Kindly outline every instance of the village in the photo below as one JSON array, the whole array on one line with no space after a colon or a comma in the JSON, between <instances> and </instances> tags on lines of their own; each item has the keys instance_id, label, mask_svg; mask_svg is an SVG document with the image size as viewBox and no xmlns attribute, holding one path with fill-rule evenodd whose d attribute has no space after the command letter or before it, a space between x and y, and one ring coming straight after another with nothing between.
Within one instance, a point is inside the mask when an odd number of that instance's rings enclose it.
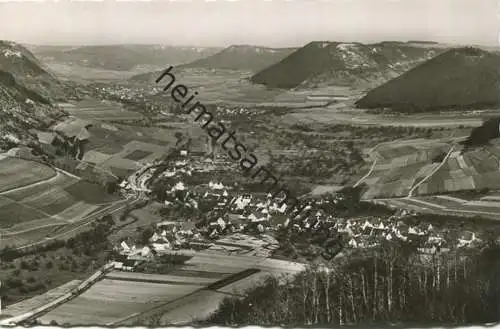
<instances>
[{"instance_id":1,"label":"village","mask_svg":"<svg viewBox=\"0 0 500 329\"><path fill-rule=\"evenodd\" d=\"M219 180L213 180L219 172L231 171L231 164L216 153L198 151L193 153L186 147L181 147L175 160L158 170L158 164L150 165L120 183L121 192L125 195L145 193L163 204L156 223L152 226L146 242L141 245L134 243L134 239L124 240L114 248L120 255L115 263L117 269L132 271L142 262L152 261L157 257L201 251L232 255L248 255L264 257L280 257L280 232L287 231L298 240L290 242L300 246L302 237L322 236L324 240L319 243L324 246L331 239L341 240L343 253L351 250L375 248L387 241L416 245L419 253L431 255L458 248L471 248L479 246L483 242L479 233L466 231L456 234L450 230L438 228L428 223L409 224L406 220L417 214L410 210L399 210L390 216L363 216L347 218L337 214L336 208L344 202L345 197L340 193L315 197L316 214L300 222L286 217L286 204L282 204L269 193L251 193L238 187L238 183L231 184L227 177L238 177L230 173ZM304 253L311 247L304 243ZM322 258L333 259L334 255Z\"/></svg>"}]
</instances>

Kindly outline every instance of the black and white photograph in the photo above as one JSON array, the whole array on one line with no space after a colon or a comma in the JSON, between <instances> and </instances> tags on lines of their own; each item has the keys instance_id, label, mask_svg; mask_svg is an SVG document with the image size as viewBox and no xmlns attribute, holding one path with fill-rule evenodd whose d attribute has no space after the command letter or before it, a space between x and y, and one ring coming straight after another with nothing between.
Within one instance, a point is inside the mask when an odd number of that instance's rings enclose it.
<instances>
[{"instance_id":1,"label":"black and white photograph","mask_svg":"<svg viewBox=\"0 0 500 329\"><path fill-rule=\"evenodd\" d=\"M500 324L500 6L499 0L112 0L92 1L49 0L43 1L0 1L0 327L79 326L118 327L220 326L411 328L486 326Z\"/></svg>"}]
</instances>

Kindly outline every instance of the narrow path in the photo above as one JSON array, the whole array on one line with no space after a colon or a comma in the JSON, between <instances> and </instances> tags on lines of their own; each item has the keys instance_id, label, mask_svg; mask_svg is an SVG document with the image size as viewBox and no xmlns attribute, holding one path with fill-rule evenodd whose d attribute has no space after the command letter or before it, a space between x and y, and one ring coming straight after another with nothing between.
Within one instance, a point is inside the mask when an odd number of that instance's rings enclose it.
<instances>
[{"instance_id":1,"label":"narrow path","mask_svg":"<svg viewBox=\"0 0 500 329\"><path fill-rule=\"evenodd\" d=\"M440 164L430 173L419 182L411 188L407 196L405 197L408 198L408 199L412 197L413 193L417 188L431 177L445 164L452 153L453 152L456 145L454 143Z\"/></svg>"},{"instance_id":2,"label":"narrow path","mask_svg":"<svg viewBox=\"0 0 500 329\"><path fill-rule=\"evenodd\" d=\"M377 161L377 159L375 158L369 171L369 172L359 179L353 186L353 187L357 187L360 184L367 178L369 177L375 168Z\"/></svg>"},{"instance_id":3,"label":"narrow path","mask_svg":"<svg viewBox=\"0 0 500 329\"><path fill-rule=\"evenodd\" d=\"M0 195L9 193L34 187L42 184L49 183L54 180L58 179L61 175L56 169L55 175L52 176L45 180L40 181L25 185L7 190L4 190L0 192Z\"/></svg>"}]
</instances>

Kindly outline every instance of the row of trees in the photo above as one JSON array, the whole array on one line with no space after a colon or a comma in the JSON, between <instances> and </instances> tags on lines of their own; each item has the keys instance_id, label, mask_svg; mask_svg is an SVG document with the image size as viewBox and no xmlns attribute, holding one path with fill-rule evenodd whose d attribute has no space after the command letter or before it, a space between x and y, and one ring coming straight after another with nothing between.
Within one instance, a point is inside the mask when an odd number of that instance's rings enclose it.
<instances>
[{"instance_id":1,"label":"row of trees","mask_svg":"<svg viewBox=\"0 0 500 329\"><path fill-rule=\"evenodd\" d=\"M397 323L434 324L439 323L462 324L493 322L500 320L500 250L496 247L481 251L468 252L457 250L445 254L421 255L406 247L395 244L388 244L379 249L366 252L343 260L328 272L317 268L310 268L291 279L270 277L265 284L248 292L248 296L244 299L226 298L221 304L219 310L208 319L205 325L299 325Z\"/></svg>"}]
</instances>

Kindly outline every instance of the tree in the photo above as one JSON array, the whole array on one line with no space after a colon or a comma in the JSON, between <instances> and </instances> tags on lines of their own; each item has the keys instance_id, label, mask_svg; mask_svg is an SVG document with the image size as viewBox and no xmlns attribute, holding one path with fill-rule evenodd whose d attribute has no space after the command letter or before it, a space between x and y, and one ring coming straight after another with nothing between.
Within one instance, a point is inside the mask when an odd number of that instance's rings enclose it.
<instances>
[{"instance_id":1,"label":"tree","mask_svg":"<svg viewBox=\"0 0 500 329\"><path fill-rule=\"evenodd\" d=\"M147 245L149 242L149 240L152 236L154 232L154 231L150 226L142 231L140 237L138 241L138 244L143 245Z\"/></svg>"}]
</instances>

